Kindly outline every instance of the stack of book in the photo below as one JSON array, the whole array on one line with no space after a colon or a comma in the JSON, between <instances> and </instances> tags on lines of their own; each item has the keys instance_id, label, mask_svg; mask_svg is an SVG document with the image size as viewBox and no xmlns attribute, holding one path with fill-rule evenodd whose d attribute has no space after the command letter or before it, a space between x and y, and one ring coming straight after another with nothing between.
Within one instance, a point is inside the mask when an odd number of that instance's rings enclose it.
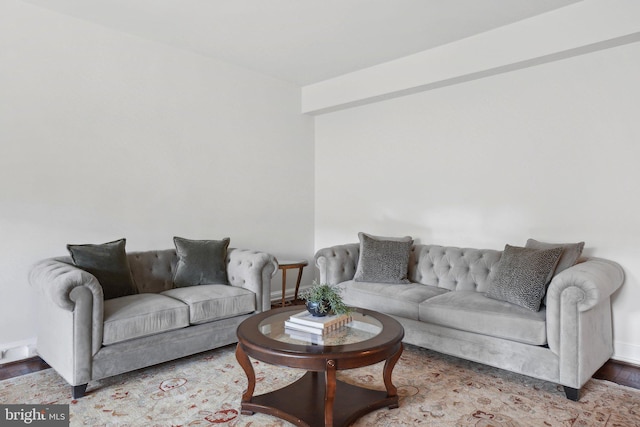
<instances>
[{"instance_id":1,"label":"stack of book","mask_svg":"<svg viewBox=\"0 0 640 427\"><path fill-rule=\"evenodd\" d=\"M288 320L285 321L285 329L296 331L306 332L322 336L330 332L340 328L352 320L351 316L346 314L334 315L329 315L321 317L312 316L308 311L304 311L290 316Z\"/></svg>"}]
</instances>

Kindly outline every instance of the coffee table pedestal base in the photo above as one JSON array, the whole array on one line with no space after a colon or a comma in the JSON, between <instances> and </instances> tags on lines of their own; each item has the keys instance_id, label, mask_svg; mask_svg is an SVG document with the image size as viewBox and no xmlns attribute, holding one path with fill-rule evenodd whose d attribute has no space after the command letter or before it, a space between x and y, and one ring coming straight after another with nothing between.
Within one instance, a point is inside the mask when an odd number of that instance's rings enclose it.
<instances>
[{"instance_id":1,"label":"coffee table pedestal base","mask_svg":"<svg viewBox=\"0 0 640 427\"><path fill-rule=\"evenodd\" d=\"M304 376L295 382L281 389L257 396L251 397L250 401L241 403L241 414L250 414L257 412L268 414L285 420L298 426L313 427L327 427L323 415L325 411L325 392L326 388L324 374L316 372L307 372ZM338 380L336 384L336 391L333 409L333 426L338 427L351 425L356 419L370 412L385 407L398 408L398 396L389 397L386 391L373 390L349 384Z\"/></svg>"}]
</instances>

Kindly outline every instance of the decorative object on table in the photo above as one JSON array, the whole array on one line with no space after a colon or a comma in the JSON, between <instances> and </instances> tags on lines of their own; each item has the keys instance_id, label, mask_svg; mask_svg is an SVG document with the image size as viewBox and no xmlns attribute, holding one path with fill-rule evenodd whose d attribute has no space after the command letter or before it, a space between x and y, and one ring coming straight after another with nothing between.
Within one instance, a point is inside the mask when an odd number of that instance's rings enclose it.
<instances>
[{"instance_id":1,"label":"decorative object on table","mask_svg":"<svg viewBox=\"0 0 640 427\"><path fill-rule=\"evenodd\" d=\"M323 335L302 331L285 327L285 334L291 339L295 341L299 341L303 343L309 343L312 345L333 345L328 343L331 341ZM332 339L334 334L330 334Z\"/></svg>"},{"instance_id":2,"label":"decorative object on table","mask_svg":"<svg viewBox=\"0 0 640 427\"><path fill-rule=\"evenodd\" d=\"M323 316L315 316L308 311L304 311L292 315L285 322L285 329L292 329L298 331L306 332L318 335L324 335L330 332L338 329L350 322L352 320L351 315L346 313Z\"/></svg>"},{"instance_id":3,"label":"decorative object on table","mask_svg":"<svg viewBox=\"0 0 640 427\"><path fill-rule=\"evenodd\" d=\"M314 346L309 343L296 344L281 338L280 325L293 314L299 311L298 307L285 307L257 314L245 320L238 326L237 335L236 359L247 375L247 387L241 398L241 414L248 415L258 412L276 416L297 425L312 426L351 426L356 419L379 408L386 407L393 409L399 407L399 398L396 387L392 382L392 372L402 353L404 330L398 321L389 316L369 310L354 310L352 317L379 325L380 333L373 337L363 335L362 340L343 345L330 345ZM254 367L255 360L308 371L298 380L282 388L256 395L256 383L262 380L261 371L259 380ZM338 372L379 363L384 362L381 373L386 389L374 390L339 380Z\"/></svg>"},{"instance_id":4,"label":"decorative object on table","mask_svg":"<svg viewBox=\"0 0 640 427\"><path fill-rule=\"evenodd\" d=\"M306 301L307 310L314 316L325 316L330 313L337 314L347 314L351 311L344 303L341 296L340 290L327 284L321 284L314 282L312 286L301 292L300 298Z\"/></svg>"}]
</instances>

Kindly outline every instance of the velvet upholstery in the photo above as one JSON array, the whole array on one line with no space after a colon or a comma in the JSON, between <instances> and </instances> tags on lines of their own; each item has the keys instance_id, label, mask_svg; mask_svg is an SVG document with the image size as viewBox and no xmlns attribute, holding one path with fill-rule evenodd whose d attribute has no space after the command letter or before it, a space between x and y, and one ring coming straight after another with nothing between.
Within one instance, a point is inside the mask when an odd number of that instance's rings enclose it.
<instances>
[{"instance_id":1,"label":"velvet upholstery","mask_svg":"<svg viewBox=\"0 0 640 427\"><path fill-rule=\"evenodd\" d=\"M547 344L546 331L546 314L544 310L535 312L510 303L485 297L482 293L471 291L451 291L442 295L427 299L419 304L419 320L460 330L536 345L543 345Z\"/></svg>"},{"instance_id":2,"label":"velvet upholstery","mask_svg":"<svg viewBox=\"0 0 640 427\"><path fill-rule=\"evenodd\" d=\"M277 270L277 263L273 255L253 250L228 248L226 262L229 284L225 288L234 288L242 302L238 305L240 314L222 318L195 325L189 325L189 304L161 293L172 288L177 256L174 249L128 253L127 258L139 294L115 299L105 302L102 288L95 276L75 266L70 257L49 258L38 262L30 269L29 280L36 294L38 311L37 329L38 337L37 350L39 355L72 386L81 386L95 380L236 342L236 327L251 314L270 309L270 293L271 279ZM170 306L183 307L182 312L186 314L186 324L176 329L162 325L151 335L132 337L135 333L148 327L155 327L154 322L166 322L151 308L162 308L167 300ZM127 315L137 311L126 303L145 298L153 294L157 299L148 303L149 315L147 319L126 323ZM122 321L117 328L106 327L109 333L106 338L110 345L103 345L106 324L115 318ZM254 307L250 313L245 313L249 307ZM132 333L130 339L123 338ZM225 305L233 307L233 302Z\"/></svg>"},{"instance_id":3,"label":"velvet upholstery","mask_svg":"<svg viewBox=\"0 0 640 427\"><path fill-rule=\"evenodd\" d=\"M407 276L409 258L411 248L413 244L413 239L409 236L398 238L375 236L361 232L359 233L360 245L360 250L357 270L353 281L362 282L389 283L404 284L409 283Z\"/></svg>"},{"instance_id":4,"label":"velvet upholstery","mask_svg":"<svg viewBox=\"0 0 640 427\"><path fill-rule=\"evenodd\" d=\"M92 375L91 380L97 380L168 361L227 345L237 342L236 329L241 322L250 316L250 314L220 320L179 329L169 333L157 334L134 340L126 341L102 347L92 360L91 371ZM91 383L88 389L91 390Z\"/></svg>"},{"instance_id":5,"label":"velvet upholstery","mask_svg":"<svg viewBox=\"0 0 640 427\"><path fill-rule=\"evenodd\" d=\"M230 242L230 238L224 238L221 240L192 240L175 236L174 239L178 261L174 276L174 286L179 287L218 284L227 284L227 278L225 261L226 261L227 250Z\"/></svg>"},{"instance_id":6,"label":"velvet upholstery","mask_svg":"<svg viewBox=\"0 0 640 427\"><path fill-rule=\"evenodd\" d=\"M382 283L347 281L341 283L339 287L343 289L342 296L346 304L357 306L365 306L370 309L417 320L419 317L419 304L432 297L448 292L446 289L414 283L408 284L396 284L392 286Z\"/></svg>"},{"instance_id":7,"label":"velvet upholstery","mask_svg":"<svg viewBox=\"0 0 640 427\"><path fill-rule=\"evenodd\" d=\"M392 316L402 324L405 330L404 342L430 349L446 354L530 376L552 382L558 382L559 358L544 347L527 344L514 341L461 330L396 316Z\"/></svg>"},{"instance_id":8,"label":"velvet upholstery","mask_svg":"<svg viewBox=\"0 0 640 427\"><path fill-rule=\"evenodd\" d=\"M554 273L557 274L570 267L576 264L580 258L581 255L584 248L585 242L571 243L555 243L541 242L534 239L528 239L525 245L526 248L541 249L549 249L559 247L563 249L562 253L559 260Z\"/></svg>"},{"instance_id":9,"label":"velvet upholstery","mask_svg":"<svg viewBox=\"0 0 640 427\"><path fill-rule=\"evenodd\" d=\"M546 291L546 287L552 277L563 250L559 247L547 249L539 249L516 247L507 244L499 262L496 267L496 272L493 276L490 286L485 295L491 298L512 303L534 311L538 311Z\"/></svg>"},{"instance_id":10,"label":"velvet upholstery","mask_svg":"<svg viewBox=\"0 0 640 427\"><path fill-rule=\"evenodd\" d=\"M132 295L105 301L103 332L103 345L110 345L118 342L183 328L189 326L189 307L180 301L158 294L147 293L143 294Z\"/></svg>"},{"instance_id":11,"label":"velvet upholstery","mask_svg":"<svg viewBox=\"0 0 640 427\"><path fill-rule=\"evenodd\" d=\"M160 296L165 296L175 299L184 304L188 307L188 323L195 324L209 322L220 319L254 312L256 307L256 300L253 292L236 286L220 285L200 285L192 289L178 288L165 291Z\"/></svg>"},{"instance_id":12,"label":"velvet upholstery","mask_svg":"<svg viewBox=\"0 0 640 427\"><path fill-rule=\"evenodd\" d=\"M363 289L368 283L353 282L359 256L359 243L350 243L317 250L315 258L321 282L342 288L346 304L389 313L405 327L405 342L533 377L555 382L569 389L579 389L613 354L611 319L611 295L624 283L623 269L616 262L595 258L588 258L557 273L552 279L547 289L546 304L538 313L507 302L490 299L485 295L502 256L502 251L416 244L412 249L408 269L408 277L412 283L407 285L379 284ZM425 286L425 292L414 287ZM417 304L417 318L413 308Z\"/></svg>"},{"instance_id":13,"label":"velvet upholstery","mask_svg":"<svg viewBox=\"0 0 640 427\"><path fill-rule=\"evenodd\" d=\"M116 241L100 244L84 244L76 245L68 244L67 248L73 260L74 265L88 272L97 278L103 290L103 295L105 300L135 294L136 290L131 274L125 249L126 239L121 239Z\"/></svg>"},{"instance_id":14,"label":"velvet upholstery","mask_svg":"<svg viewBox=\"0 0 640 427\"><path fill-rule=\"evenodd\" d=\"M488 288L491 279L495 272L495 268L501 257L501 251L451 247L446 247L438 245L413 245L409 268L409 278L413 282L439 287L450 290L471 290L481 292L485 292Z\"/></svg>"}]
</instances>

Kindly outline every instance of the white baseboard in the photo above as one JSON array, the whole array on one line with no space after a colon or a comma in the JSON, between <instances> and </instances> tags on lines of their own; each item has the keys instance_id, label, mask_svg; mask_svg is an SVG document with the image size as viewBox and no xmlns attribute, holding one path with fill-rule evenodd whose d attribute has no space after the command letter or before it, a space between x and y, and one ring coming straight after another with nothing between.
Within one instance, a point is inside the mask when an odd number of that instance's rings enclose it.
<instances>
[{"instance_id":1,"label":"white baseboard","mask_svg":"<svg viewBox=\"0 0 640 427\"><path fill-rule=\"evenodd\" d=\"M618 342L614 342L614 353L611 359L640 366L640 345L627 343Z\"/></svg>"},{"instance_id":2,"label":"white baseboard","mask_svg":"<svg viewBox=\"0 0 640 427\"><path fill-rule=\"evenodd\" d=\"M36 338L34 338L27 340L9 343L0 343L0 365L33 357L37 355L36 346Z\"/></svg>"}]
</instances>

